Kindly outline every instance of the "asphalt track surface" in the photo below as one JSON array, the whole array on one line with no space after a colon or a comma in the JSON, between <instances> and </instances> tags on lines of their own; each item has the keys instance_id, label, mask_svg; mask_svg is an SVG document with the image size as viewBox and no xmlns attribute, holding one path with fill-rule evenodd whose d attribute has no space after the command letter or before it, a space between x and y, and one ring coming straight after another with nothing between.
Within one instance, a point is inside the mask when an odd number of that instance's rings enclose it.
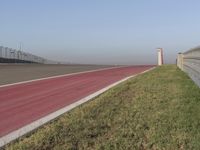
<instances>
[{"instance_id":1,"label":"asphalt track surface","mask_svg":"<svg viewBox=\"0 0 200 150\"><path fill-rule=\"evenodd\" d=\"M85 65L71 64L63 65L55 64L57 65L37 64L0 64L0 85L8 84L30 80L47 77L59 75L72 73L86 71L104 68L108 68L113 66L105 65Z\"/></svg>"},{"instance_id":2,"label":"asphalt track surface","mask_svg":"<svg viewBox=\"0 0 200 150\"><path fill-rule=\"evenodd\" d=\"M153 67L154 66L131 66L127 67L113 68L109 69L83 73L61 77L48 79L15 85L10 86L6 87L0 87L0 138L20 128L49 114L58 110L79 100L109 85L127 77L136 74L140 73Z\"/></svg>"}]
</instances>

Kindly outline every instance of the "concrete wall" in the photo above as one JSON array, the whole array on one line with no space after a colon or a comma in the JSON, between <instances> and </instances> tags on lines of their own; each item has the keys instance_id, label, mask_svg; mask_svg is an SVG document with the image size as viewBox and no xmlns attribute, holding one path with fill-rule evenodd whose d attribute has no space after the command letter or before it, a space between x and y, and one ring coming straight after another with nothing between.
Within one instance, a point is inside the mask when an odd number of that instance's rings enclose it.
<instances>
[{"instance_id":1,"label":"concrete wall","mask_svg":"<svg viewBox=\"0 0 200 150\"><path fill-rule=\"evenodd\" d=\"M200 87L200 47L196 47L196 48L191 49L183 53L179 53L177 59L177 66L182 70L187 73L196 84Z\"/></svg>"}]
</instances>

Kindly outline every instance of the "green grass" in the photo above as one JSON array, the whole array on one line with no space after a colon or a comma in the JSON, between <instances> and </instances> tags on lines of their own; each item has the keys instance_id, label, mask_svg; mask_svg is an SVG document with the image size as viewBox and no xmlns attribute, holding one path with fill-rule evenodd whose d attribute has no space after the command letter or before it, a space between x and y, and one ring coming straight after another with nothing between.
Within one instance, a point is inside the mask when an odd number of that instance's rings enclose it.
<instances>
[{"instance_id":1,"label":"green grass","mask_svg":"<svg viewBox=\"0 0 200 150\"><path fill-rule=\"evenodd\" d=\"M34 132L6 146L5 149L9 150L14 149L30 150L53 149L57 150L64 149L69 149L73 150L78 149L118 149L171 149L200 149L200 90L189 78L186 74L182 72L174 65L166 65L127 81L106 92L93 100L65 114L48 124L40 128Z\"/></svg>"}]
</instances>

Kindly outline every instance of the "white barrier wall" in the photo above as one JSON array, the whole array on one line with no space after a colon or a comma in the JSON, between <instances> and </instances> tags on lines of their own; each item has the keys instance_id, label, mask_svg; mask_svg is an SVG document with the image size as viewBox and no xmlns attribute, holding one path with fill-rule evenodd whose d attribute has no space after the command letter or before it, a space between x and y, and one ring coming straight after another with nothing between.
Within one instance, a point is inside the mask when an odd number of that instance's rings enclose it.
<instances>
[{"instance_id":1,"label":"white barrier wall","mask_svg":"<svg viewBox=\"0 0 200 150\"><path fill-rule=\"evenodd\" d=\"M182 70L187 73L196 84L200 87L200 47L195 47L197 48L189 49L191 50L184 52L186 53L179 53L177 59L177 66Z\"/></svg>"}]
</instances>

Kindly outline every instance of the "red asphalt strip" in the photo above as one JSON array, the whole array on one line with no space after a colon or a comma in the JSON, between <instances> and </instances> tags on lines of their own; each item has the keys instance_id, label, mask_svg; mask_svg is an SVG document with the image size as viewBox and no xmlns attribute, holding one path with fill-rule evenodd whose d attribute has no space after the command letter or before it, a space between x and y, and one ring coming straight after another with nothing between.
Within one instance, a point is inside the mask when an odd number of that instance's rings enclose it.
<instances>
[{"instance_id":1,"label":"red asphalt strip","mask_svg":"<svg viewBox=\"0 0 200 150\"><path fill-rule=\"evenodd\" d=\"M107 86L131 75L137 74L149 69L154 66L131 66L127 67L115 68L97 71L84 73L55 78L48 79L15 85L10 86L6 87L0 87L0 137L2 137L13 131L14 131L47 115L58 110L83 98Z\"/></svg>"}]
</instances>

